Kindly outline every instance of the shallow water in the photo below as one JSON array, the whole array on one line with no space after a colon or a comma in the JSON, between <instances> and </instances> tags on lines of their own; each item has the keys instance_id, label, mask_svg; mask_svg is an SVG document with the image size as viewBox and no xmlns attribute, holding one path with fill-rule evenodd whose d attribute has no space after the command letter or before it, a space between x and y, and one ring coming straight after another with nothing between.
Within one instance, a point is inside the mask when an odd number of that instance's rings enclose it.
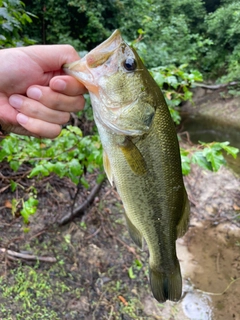
<instances>
[{"instance_id":1,"label":"shallow water","mask_svg":"<svg viewBox=\"0 0 240 320\"><path fill-rule=\"evenodd\" d=\"M240 151L240 132L239 128L235 128L226 124L218 123L217 118L214 120L200 115L188 116L184 115L182 123L181 132L188 132L191 142L196 143L200 141L206 142L210 142L215 141L220 142L229 141L230 145L239 149ZM236 173L240 176L240 155L235 159L231 156L225 154L224 156L226 160L229 167Z\"/></svg>"},{"instance_id":2,"label":"shallow water","mask_svg":"<svg viewBox=\"0 0 240 320\"><path fill-rule=\"evenodd\" d=\"M210 298L206 295L201 294L195 291L193 291L187 293L182 302L182 306L184 314L190 319L194 319L211 320L212 318L212 302Z\"/></svg>"},{"instance_id":3,"label":"shallow water","mask_svg":"<svg viewBox=\"0 0 240 320\"><path fill-rule=\"evenodd\" d=\"M198 143L198 141L210 142L215 141L221 142L224 141L229 141L231 145L240 149L240 130L232 127L227 124L218 123L217 118L213 120L206 117L200 115L188 116L184 115L182 123L182 131L186 131L189 133L191 141L194 143Z\"/></svg>"}]
</instances>

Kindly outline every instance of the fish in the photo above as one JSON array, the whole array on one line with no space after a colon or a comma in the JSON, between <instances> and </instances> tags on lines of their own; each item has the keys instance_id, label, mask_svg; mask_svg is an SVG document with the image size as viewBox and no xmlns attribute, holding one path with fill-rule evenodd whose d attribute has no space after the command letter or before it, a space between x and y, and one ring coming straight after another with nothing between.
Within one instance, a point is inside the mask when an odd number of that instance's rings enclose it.
<instances>
[{"instance_id":1,"label":"fish","mask_svg":"<svg viewBox=\"0 0 240 320\"><path fill-rule=\"evenodd\" d=\"M124 206L126 224L131 238L138 247L142 248L145 239L149 250L149 276L150 284L153 295L157 301L162 302L167 300L180 301L182 293L182 279L180 267L176 252L176 240L187 232L189 220L189 203L182 176L180 152L176 130L163 94L134 48L127 44L123 39L119 30L115 30L109 38L89 52L86 56L79 60L63 66L64 71L78 80L85 85L89 92L95 120L103 147L103 162L105 171L111 185L115 185Z\"/></svg>"}]
</instances>

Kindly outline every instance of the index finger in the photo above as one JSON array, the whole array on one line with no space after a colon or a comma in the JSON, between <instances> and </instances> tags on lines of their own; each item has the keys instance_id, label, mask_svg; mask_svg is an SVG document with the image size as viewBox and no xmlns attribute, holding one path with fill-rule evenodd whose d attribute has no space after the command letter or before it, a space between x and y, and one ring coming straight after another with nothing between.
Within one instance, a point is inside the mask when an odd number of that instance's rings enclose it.
<instances>
[{"instance_id":1,"label":"index finger","mask_svg":"<svg viewBox=\"0 0 240 320\"><path fill-rule=\"evenodd\" d=\"M21 50L27 54L34 61L41 67L44 72L60 71L63 64L72 62L80 59L79 55L74 48L70 45L33 45L35 46L21 48Z\"/></svg>"}]
</instances>

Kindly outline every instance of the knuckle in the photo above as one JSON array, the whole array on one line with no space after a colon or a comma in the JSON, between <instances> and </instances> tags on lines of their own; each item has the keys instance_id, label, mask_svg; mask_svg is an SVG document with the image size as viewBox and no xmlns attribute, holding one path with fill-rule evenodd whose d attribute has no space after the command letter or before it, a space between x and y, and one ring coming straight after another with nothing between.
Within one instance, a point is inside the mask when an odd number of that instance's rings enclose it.
<instances>
[{"instance_id":1,"label":"knuckle","mask_svg":"<svg viewBox=\"0 0 240 320\"><path fill-rule=\"evenodd\" d=\"M85 98L81 95L79 96L78 96L74 104L73 109L74 112L79 112L77 111L83 110L83 109L85 105Z\"/></svg>"},{"instance_id":2,"label":"knuckle","mask_svg":"<svg viewBox=\"0 0 240 320\"><path fill-rule=\"evenodd\" d=\"M70 113L66 112L62 112L61 117L59 119L59 124L64 124L68 122L69 122L70 118Z\"/></svg>"},{"instance_id":3,"label":"knuckle","mask_svg":"<svg viewBox=\"0 0 240 320\"><path fill-rule=\"evenodd\" d=\"M33 100L25 99L24 98L23 104L23 108L21 108L21 111L27 115L32 116L30 117L34 117L34 118L39 116L39 108L37 107L36 106Z\"/></svg>"},{"instance_id":4,"label":"knuckle","mask_svg":"<svg viewBox=\"0 0 240 320\"><path fill-rule=\"evenodd\" d=\"M79 56L77 52L72 45L66 44L64 45L66 50L65 49L66 55L66 60L67 64L69 61L70 63L69 58L70 60L71 58L71 62L75 60L79 59Z\"/></svg>"}]
</instances>

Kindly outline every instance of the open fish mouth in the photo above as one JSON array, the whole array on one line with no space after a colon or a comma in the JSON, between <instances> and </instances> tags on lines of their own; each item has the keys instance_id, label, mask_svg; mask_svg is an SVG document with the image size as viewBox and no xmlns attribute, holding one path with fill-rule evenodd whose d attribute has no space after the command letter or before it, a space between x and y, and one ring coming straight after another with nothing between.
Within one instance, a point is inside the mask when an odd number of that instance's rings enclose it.
<instances>
[{"instance_id":1,"label":"open fish mouth","mask_svg":"<svg viewBox=\"0 0 240 320\"><path fill-rule=\"evenodd\" d=\"M119 30L115 30L113 34L109 38L92 50L85 56L81 59L72 63L63 65L63 69L65 73L70 75L76 78L85 85L88 90L97 94L97 82L98 78L101 74L101 70L99 70L99 76L96 72L96 68L103 65L112 55L119 47L120 45L124 43L121 34ZM95 70L94 76L92 71L93 67Z\"/></svg>"}]
</instances>

